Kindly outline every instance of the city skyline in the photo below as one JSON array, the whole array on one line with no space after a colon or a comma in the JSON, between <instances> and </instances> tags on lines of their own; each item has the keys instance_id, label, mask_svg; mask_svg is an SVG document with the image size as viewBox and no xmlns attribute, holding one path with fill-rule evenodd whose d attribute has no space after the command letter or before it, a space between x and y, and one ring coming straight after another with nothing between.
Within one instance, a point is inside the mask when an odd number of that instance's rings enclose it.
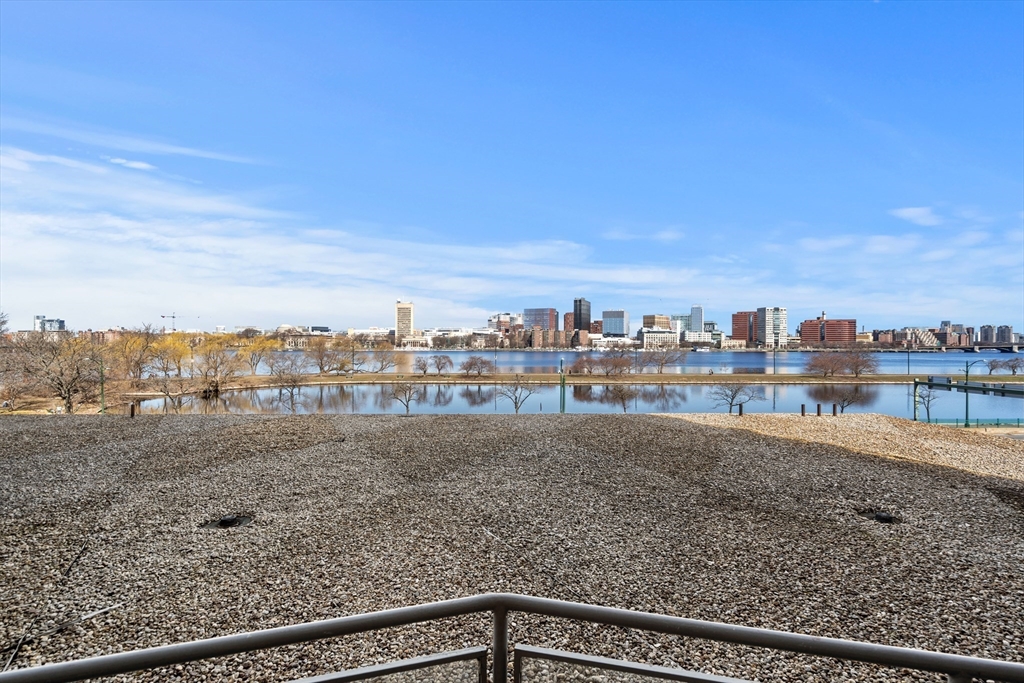
<instances>
[{"instance_id":1,"label":"city skyline","mask_svg":"<svg viewBox=\"0 0 1024 683\"><path fill-rule=\"evenodd\" d=\"M64 5L60 14L30 3L6 3L0 31L0 308L22 329L39 313L54 314L76 329L155 324L174 313L182 326L320 324L336 329L390 324L395 299L416 301L418 326L476 326L496 312L555 306L561 316L582 296L597 310L622 309L636 322L646 314L682 314L697 302L724 329L733 313L768 306L787 307L791 322L815 318L823 310L871 329L935 326L942 319L1024 328L1024 48L1022 3L905 3L602 5L139 5Z\"/></svg>"}]
</instances>

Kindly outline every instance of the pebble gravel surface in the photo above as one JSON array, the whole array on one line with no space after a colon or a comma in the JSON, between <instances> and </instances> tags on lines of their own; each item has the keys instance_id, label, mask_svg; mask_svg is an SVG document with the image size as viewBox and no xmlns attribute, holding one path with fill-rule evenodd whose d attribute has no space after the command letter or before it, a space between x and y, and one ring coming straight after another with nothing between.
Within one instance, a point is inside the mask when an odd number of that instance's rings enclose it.
<instances>
[{"instance_id":1,"label":"pebble gravel surface","mask_svg":"<svg viewBox=\"0 0 1024 683\"><path fill-rule=\"evenodd\" d=\"M0 668L21 641L12 669L495 591L507 591L737 624L1024 662L1024 443L867 414L802 420L785 416L523 415L386 416L279 416L12 417L0 418ZM510 618L512 641L763 681L940 681L942 676L515 614ZM276 681L490 643L489 617L472 616L120 676L119 680ZM202 528L225 515L252 517L245 526ZM893 524L876 521L878 511L892 516Z\"/></svg>"}]
</instances>

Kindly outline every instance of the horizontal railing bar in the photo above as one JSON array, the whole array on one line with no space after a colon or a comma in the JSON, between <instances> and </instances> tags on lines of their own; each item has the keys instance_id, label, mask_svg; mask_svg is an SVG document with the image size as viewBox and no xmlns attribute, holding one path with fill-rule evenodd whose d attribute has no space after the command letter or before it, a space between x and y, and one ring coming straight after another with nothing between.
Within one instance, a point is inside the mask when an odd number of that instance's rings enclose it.
<instances>
[{"instance_id":1,"label":"horizontal railing bar","mask_svg":"<svg viewBox=\"0 0 1024 683\"><path fill-rule=\"evenodd\" d=\"M489 612L495 603L493 595L479 595L445 601L257 631L151 648L0 673L0 683L62 683L177 664L339 636L480 612Z\"/></svg>"},{"instance_id":2,"label":"horizontal railing bar","mask_svg":"<svg viewBox=\"0 0 1024 683\"><path fill-rule=\"evenodd\" d=\"M1024 681L1024 664L883 645L696 620L512 594L495 594L496 598L509 610L691 637L877 664L946 673L961 673L1013 683Z\"/></svg>"},{"instance_id":3,"label":"horizontal railing bar","mask_svg":"<svg viewBox=\"0 0 1024 683\"><path fill-rule=\"evenodd\" d=\"M292 683L345 683L364 680L369 678L398 673L461 661L476 660L481 663L488 651L487 647L479 646L460 650L375 665L299 679Z\"/></svg>"},{"instance_id":4,"label":"horizontal railing bar","mask_svg":"<svg viewBox=\"0 0 1024 683\"><path fill-rule=\"evenodd\" d=\"M1024 664L971 657L711 622L512 594L485 594L446 601L208 639L0 673L0 683L59 683L170 665L344 635L481 612L491 612L496 608L657 632L892 666L955 674L960 673L1014 683L1024 680Z\"/></svg>"},{"instance_id":5,"label":"horizontal railing bar","mask_svg":"<svg viewBox=\"0 0 1024 683\"><path fill-rule=\"evenodd\" d=\"M633 673L647 677L689 683L753 683L748 680L720 676L698 672L600 657L524 645L515 645L515 656L516 683L520 681L522 658L537 658L626 673Z\"/></svg>"}]
</instances>

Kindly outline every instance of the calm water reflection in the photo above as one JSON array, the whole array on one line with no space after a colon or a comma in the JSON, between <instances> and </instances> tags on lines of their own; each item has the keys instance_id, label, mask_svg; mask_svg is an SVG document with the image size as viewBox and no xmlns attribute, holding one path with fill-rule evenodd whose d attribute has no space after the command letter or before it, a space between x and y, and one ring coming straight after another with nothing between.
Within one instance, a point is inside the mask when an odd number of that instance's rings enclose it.
<instances>
[{"instance_id":1,"label":"calm water reflection","mask_svg":"<svg viewBox=\"0 0 1024 683\"><path fill-rule=\"evenodd\" d=\"M814 354L805 352L724 351L689 352L682 363L664 368L668 374L798 374L803 372L807 362ZM558 373L560 360L568 368L581 353L574 351L479 351L401 351L396 354L396 367L390 371L400 374L414 374L415 358L448 355L456 368L471 355L479 355L495 363L501 373ZM924 377L930 374L963 374L965 361L1005 359L1010 355L994 352L974 353L952 352L881 352L874 355L879 360L879 374L905 374L909 371ZM269 374L265 366L260 366L258 374ZM971 376L986 373L975 368ZM646 369L649 375L654 369Z\"/></svg>"},{"instance_id":2,"label":"calm water reflection","mask_svg":"<svg viewBox=\"0 0 1024 683\"><path fill-rule=\"evenodd\" d=\"M376 413L404 413L406 408L392 397L390 385L323 385L292 390L275 388L227 392L215 400L186 399L180 406L160 398L143 402L142 410L149 413L315 414ZM819 402L828 413L833 403L846 407L846 412L878 412L908 418L913 416L912 391L907 385L861 385L836 383L808 385L782 384L756 385L757 399L745 405L745 412L773 412L798 413L803 403L811 413ZM724 412L708 394L711 385L679 385L659 384L637 385L614 384L566 386L566 412L579 413ZM411 413L513 413L513 405L491 385L424 384L417 386L410 408ZM970 398L971 416L978 418L1018 419L1024 416L1024 400L972 394ZM526 413L559 412L559 386L542 386L528 399L520 411ZM964 394L944 391L932 405L932 417L940 419L963 418Z\"/></svg>"}]
</instances>

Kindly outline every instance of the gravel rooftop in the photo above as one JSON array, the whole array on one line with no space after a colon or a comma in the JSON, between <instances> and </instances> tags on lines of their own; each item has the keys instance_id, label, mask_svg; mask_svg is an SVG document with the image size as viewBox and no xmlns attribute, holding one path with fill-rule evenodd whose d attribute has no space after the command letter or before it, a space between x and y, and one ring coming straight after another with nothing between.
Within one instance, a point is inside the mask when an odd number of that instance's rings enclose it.
<instances>
[{"instance_id":1,"label":"gravel rooftop","mask_svg":"<svg viewBox=\"0 0 1024 683\"><path fill-rule=\"evenodd\" d=\"M19 649L14 668L496 591L506 591L738 624L1015 661L1024 661L1024 442L874 415L823 417L692 415L373 416L283 416L7 417L0 419L0 596L0 669L25 633L36 635ZM765 681L943 680L940 676L513 614L512 639L519 642ZM482 615L215 660L122 677L127 680L281 680L490 642L490 624ZM252 524L225 530L199 527L225 514L252 515ZM890 511L899 523L883 525L858 513ZM43 635L86 614L114 606L112 610Z\"/></svg>"}]
</instances>

